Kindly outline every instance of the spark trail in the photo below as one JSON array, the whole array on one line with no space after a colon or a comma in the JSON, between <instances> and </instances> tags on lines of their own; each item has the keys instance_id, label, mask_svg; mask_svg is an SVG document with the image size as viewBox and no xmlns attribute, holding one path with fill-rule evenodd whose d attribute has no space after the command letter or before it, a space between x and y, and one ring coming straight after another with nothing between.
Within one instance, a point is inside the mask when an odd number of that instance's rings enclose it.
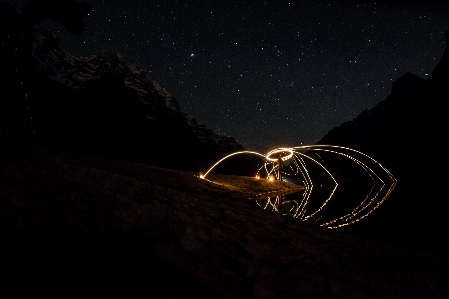
<instances>
[{"instance_id":1,"label":"spark trail","mask_svg":"<svg viewBox=\"0 0 449 299\"><path fill-rule=\"evenodd\" d=\"M240 154L247 154L260 156L263 160L262 166L257 170L256 178L279 179L278 162L279 157L287 167L281 168L282 176L287 180L294 178L301 180L305 188L301 200L285 200L280 196L269 198L264 204L261 200L256 201L259 206L265 209L269 208L279 213L283 213L282 205L288 210L287 214L302 220L314 220L321 226L333 229L350 225L359 221L373 213L379 206L383 204L398 182L388 169L371 157L359 151L345 147L333 145L308 145L298 147L274 149L265 155L252 151L243 151L230 154L216 162L201 178L205 178L218 164L231 157ZM329 217L328 207L339 187L337 180L330 170L325 166L326 162L319 153L323 153L326 157L335 155L346 159L360 168L372 184L366 196L362 196L361 201L352 208L340 215L333 215L330 220L322 216L326 212ZM322 171L327 177L331 188L328 194L321 198L321 202L317 204L316 200L311 204L311 199L315 189L315 180L316 170L310 171L312 165Z\"/></svg>"}]
</instances>

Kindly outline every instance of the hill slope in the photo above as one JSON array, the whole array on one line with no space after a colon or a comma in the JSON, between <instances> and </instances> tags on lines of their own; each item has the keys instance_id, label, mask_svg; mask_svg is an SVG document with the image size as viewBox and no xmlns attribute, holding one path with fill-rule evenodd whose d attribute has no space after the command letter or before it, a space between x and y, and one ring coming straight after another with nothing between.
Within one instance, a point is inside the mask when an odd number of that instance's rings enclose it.
<instances>
[{"instance_id":1,"label":"hill slope","mask_svg":"<svg viewBox=\"0 0 449 299\"><path fill-rule=\"evenodd\" d=\"M248 199L254 192L271 191L267 181L244 193L233 191L200 179L193 173L168 170L135 163L79 157L36 147L26 161L16 163L17 147L12 146L0 152L0 298L33 297L59 298L142 297L165 298L169 297L274 298L300 297L306 298L438 298L449 292L448 257L422 254L365 241L331 230L308 226L298 220L267 212ZM277 188L285 188L285 183L275 182ZM231 177L228 181L239 180Z\"/></svg>"},{"instance_id":2,"label":"hill slope","mask_svg":"<svg viewBox=\"0 0 449 299\"><path fill-rule=\"evenodd\" d=\"M391 93L386 99L370 110L365 110L356 118L332 130L319 141L320 144L336 144L357 149L374 157L392 172L398 181L398 185L386 203L378 213L356 228L359 235L374 237L379 240L435 251L446 252L449 248L446 236L448 232L445 219L449 209L449 202L447 194L447 182L449 178L449 161L448 157L449 147L448 131L449 125L449 32L446 32L446 49L438 65L427 80L412 74L407 74L393 83Z\"/></svg>"},{"instance_id":3,"label":"hill slope","mask_svg":"<svg viewBox=\"0 0 449 299\"><path fill-rule=\"evenodd\" d=\"M0 72L0 138L11 137L20 138L29 143L40 143L70 151L104 157L124 159L143 162L162 167L197 171L209 165L228 153L244 149L231 137L219 136L211 130L200 124L192 117L182 112L175 97L164 89L144 71L129 63L117 53L111 50L94 54L88 57L76 57L66 53L53 33L38 27L23 32L19 21L23 17L18 14L10 20L4 19L0 27L6 33L1 35ZM5 7L1 6L1 13L7 15L15 14L11 6L7 12L3 11Z\"/></svg>"}]
</instances>

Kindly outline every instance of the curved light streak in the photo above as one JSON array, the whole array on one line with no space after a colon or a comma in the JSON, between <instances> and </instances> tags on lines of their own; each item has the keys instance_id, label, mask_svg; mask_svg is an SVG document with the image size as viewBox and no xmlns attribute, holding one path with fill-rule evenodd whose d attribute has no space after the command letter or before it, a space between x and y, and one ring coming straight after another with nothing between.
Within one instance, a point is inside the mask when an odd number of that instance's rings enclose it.
<instances>
[{"instance_id":1,"label":"curved light streak","mask_svg":"<svg viewBox=\"0 0 449 299\"><path fill-rule=\"evenodd\" d=\"M238 152L235 152L228 155L221 159L212 166L204 175L200 175L200 178L204 179L209 173L213 169L219 164L226 159L232 156L240 154L253 154L258 155L264 158L265 158L265 156L257 152L251 151L242 151Z\"/></svg>"},{"instance_id":2,"label":"curved light streak","mask_svg":"<svg viewBox=\"0 0 449 299\"><path fill-rule=\"evenodd\" d=\"M282 160L285 161L289 159L293 156L294 152L291 148L279 148L268 152L265 156L266 160L270 161L275 162L279 159L277 158L279 157L271 158L271 156L276 154L279 153L289 152L289 154L282 157Z\"/></svg>"},{"instance_id":3,"label":"curved light streak","mask_svg":"<svg viewBox=\"0 0 449 299\"><path fill-rule=\"evenodd\" d=\"M273 203L272 199L268 198L266 204L262 205L256 199L257 204L264 209L270 208L277 212L281 211L281 205L288 203L295 203L290 209L289 214L298 219L306 221L306 220L313 219L321 226L333 229L350 225L355 223L368 216L382 204L392 192L396 185L397 181L390 171L377 161L366 154L357 150L346 147L334 145L304 145L304 146L285 148L278 148L270 151L265 155L252 151L241 151L230 154L221 159L212 166L201 178L205 178L216 166L229 157L239 154L254 154L264 158L264 163L257 171L256 178L261 178L263 173L265 173L265 178L271 180L278 177L278 168L277 161L280 155L283 161L291 160L281 173L289 177L301 176L305 189L301 200L290 200L282 201L282 196L276 196ZM323 220L324 216L320 215L332 199L336 192L339 185L335 177L324 165L325 161L317 152L324 152L341 156L355 163L362 168L372 182L372 186L366 196L362 197L362 201L349 211L340 216L336 216L331 220ZM307 167L309 162L318 166L329 176L333 184L333 188L323 202L311 212L307 210L309 206L309 201L314 189L314 179ZM309 156L309 151L315 154L320 158L321 162Z\"/></svg>"},{"instance_id":4,"label":"curved light streak","mask_svg":"<svg viewBox=\"0 0 449 299\"><path fill-rule=\"evenodd\" d=\"M383 189L385 184L383 180L370 168L366 164L355 158L346 154L336 151L318 148L313 150L323 151L337 154L345 157L353 161L359 165L368 175L374 183L376 182L374 178L371 174L372 172L382 184L381 188L378 191L373 198L371 198L368 204L360 208L368 199L374 188L375 184L372 187L370 191L363 201L355 208L349 213L327 223L320 224L324 226L331 228L335 228L335 226L330 226L328 225L334 223L339 220L343 219L347 222L356 216L362 211L366 209L370 204L374 202L374 201ZM340 226L345 226L349 224L347 224Z\"/></svg>"}]
</instances>

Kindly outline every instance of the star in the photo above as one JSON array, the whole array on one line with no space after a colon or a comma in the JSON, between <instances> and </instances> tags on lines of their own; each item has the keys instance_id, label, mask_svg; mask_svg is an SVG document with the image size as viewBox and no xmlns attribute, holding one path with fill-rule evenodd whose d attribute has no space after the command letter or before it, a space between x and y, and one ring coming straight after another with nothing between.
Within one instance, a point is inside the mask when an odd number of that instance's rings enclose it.
<instances>
[{"instance_id":1,"label":"star","mask_svg":"<svg viewBox=\"0 0 449 299\"><path fill-rule=\"evenodd\" d=\"M404 1L400 4L383 1L381 6L374 1L326 1L331 5L316 5L316 0L293 1L288 5L280 1L266 1L266 5L253 6L241 1L208 1L207 5L193 2L186 5L176 0L132 1L108 4L101 0L87 0L93 9L85 20L85 29L81 36L82 41L62 30L60 34L65 49L71 54L85 56L112 48L132 63L148 72L156 82L176 97L183 112L192 115L213 131L227 132L246 148L263 152L285 142L270 121L266 122L273 114L280 119L292 119L282 129L290 133L286 142L312 144L333 128L342 124L385 99L391 91L391 82L409 72L427 78L438 62L438 58L444 50L444 33L449 27L446 11L424 4L418 10ZM273 98L282 98L282 105L273 106ZM218 113L230 109L234 111L225 116ZM247 107L253 107L258 103L256 113ZM127 18L115 18L119 14ZM201 61L198 50L192 49L201 49Z\"/></svg>"}]
</instances>

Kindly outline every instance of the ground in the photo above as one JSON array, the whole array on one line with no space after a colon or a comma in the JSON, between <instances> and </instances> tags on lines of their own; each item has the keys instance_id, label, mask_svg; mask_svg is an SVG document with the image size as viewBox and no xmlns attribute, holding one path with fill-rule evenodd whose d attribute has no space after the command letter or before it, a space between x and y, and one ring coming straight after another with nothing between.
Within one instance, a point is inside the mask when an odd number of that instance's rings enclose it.
<instances>
[{"instance_id":1,"label":"ground","mask_svg":"<svg viewBox=\"0 0 449 299\"><path fill-rule=\"evenodd\" d=\"M195 173L163 169L137 163L80 156L54 151L36 146L24 156L18 154L18 147L3 146L0 156L0 298L87 298L110 297L137 298L207 297L230 298L447 298L449 291L448 257L428 254L392 247L353 237L341 231L322 228L260 209L253 200L260 194L293 191L291 184L244 177L209 175L205 181Z\"/></svg>"}]
</instances>

